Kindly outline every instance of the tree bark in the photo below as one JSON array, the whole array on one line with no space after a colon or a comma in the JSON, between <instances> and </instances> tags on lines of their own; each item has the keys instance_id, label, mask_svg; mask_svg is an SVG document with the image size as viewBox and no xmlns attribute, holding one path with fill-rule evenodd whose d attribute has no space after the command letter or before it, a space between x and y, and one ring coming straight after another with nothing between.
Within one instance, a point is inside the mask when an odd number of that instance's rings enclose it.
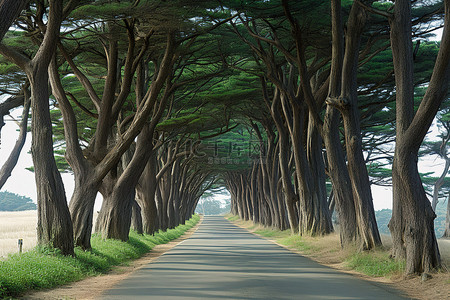
<instances>
[{"instance_id":1,"label":"tree bark","mask_svg":"<svg viewBox=\"0 0 450 300\"><path fill-rule=\"evenodd\" d=\"M444 158L445 162L444 170L443 171L438 179L435 183L433 188L433 192L432 207L433 211L436 211L436 207L439 202L439 191L443 184L446 176L447 175L450 168L450 158L447 156L446 151L446 147L447 143L450 138L450 132L448 132L447 136L442 142L440 149L440 154L441 158Z\"/></svg>"},{"instance_id":2,"label":"tree bark","mask_svg":"<svg viewBox=\"0 0 450 300\"><path fill-rule=\"evenodd\" d=\"M328 165L328 171L332 185L333 191L339 223L340 242L342 247L348 246L353 243L358 235L355 207L352 194L351 183L342 148L338 129L340 122L340 113L333 107L327 105L324 121L323 134L327 157Z\"/></svg>"},{"instance_id":3,"label":"tree bark","mask_svg":"<svg viewBox=\"0 0 450 300\"><path fill-rule=\"evenodd\" d=\"M22 149L25 143L27 134L28 122L28 118L30 109L31 101L29 93L25 87L24 90L24 100L25 98L24 106L22 114L22 120L19 126L20 130L19 136L10 155L2 167L0 171L0 188L2 188L5 183L10 176L12 171L16 165L20 155Z\"/></svg>"},{"instance_id":4,"label":"tree bark","mask_svg":"<svg viewBox=\"0 0 450 300\"><path fill-rule=\"evenodd\" d=\"M158 212L155 200L157 184L156 175L156 156L153 151L142 174L136 189L137 200L142 210L143 226L143 231L147 234L154 234L159 228L158 216Z\"/></svg>"},{"instance_id":5,"label":"tree bark","mask_svg":"<svg viewBox=\"0 0 450 300\"><path fill-rule=\"evenodd\" d=\"M25 5L30 1L26 0L0 0L0 42L17 17L19 16L21 12L25 7Z\"/></svg>"},{"instance_id":6,"label":"tree bark","mask_svg":"<svg viewBox=\"0 0 450 300\"><path fill-rule=\"evenodd\" d=\"M141 212L141 208L136 200L134 200L132 206L132 222L131 226L133 230L135 230L138 234L142 234L144 233L143 228L143 220Z\"/></svg>"},{"instance_id":7,"label":"tree bark","mask_svg":"<svg viewBox=\"0 0 450 300\"><path fill-rule=\"evenodd\" d=\"M447 198L447 206L446 215L445 226L445 230L443 235L442 238L450 238L450 192L449 195Z\"/></svg>"}]
</instances>

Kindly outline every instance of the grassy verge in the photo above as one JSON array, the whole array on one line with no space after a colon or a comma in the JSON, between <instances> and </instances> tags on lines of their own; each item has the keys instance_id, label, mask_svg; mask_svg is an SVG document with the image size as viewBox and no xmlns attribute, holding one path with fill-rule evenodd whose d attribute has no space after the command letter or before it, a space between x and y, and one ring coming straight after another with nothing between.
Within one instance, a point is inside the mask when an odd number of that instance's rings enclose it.
<instances>
[{"instance_id":1,"label":"grassy verge","mask_svg":"<svg viewBox=\"0 0 450 300\"><path fill-rule=\"evenodd\" d=\"M147 253L156 245L166 243L179 237L198 223L200 217L196 214L184 225L153 235L140 235L131 231L128 243L116 240L104 240L94 234L91 241L92 251L85 251L75 248L76 257L69 257L59 254L57 250L45 248L36 248L28 252L10 255L7 260L0 262L0 298L17 296L29 290L35 290L54 287L76 281L87 277L105 273L115 266L124 264Z\"/></svg>"},{"instance_id":2,"label":"grassy verge","mask_svg":"<svg viewBox=\"0 0 450 300\"><path fill-rule=\"evenodd\" d=\"M348 270L353 270L374 277L384 277L388 278L402 274L404 270L404 261L398 261L390 258L387 250L381 249L365 252L358 251L356 245L341 250L338 233L323 237L315 237L292 235L290 230L281 231L275 229L262 227L261 225L254 225L252 222L240 220L237 216L227 215L227 219L245 228L254 233L272 240L291 249L299 252L310 257L319 262L343 269Z\"/></svg>"}]
</instances>

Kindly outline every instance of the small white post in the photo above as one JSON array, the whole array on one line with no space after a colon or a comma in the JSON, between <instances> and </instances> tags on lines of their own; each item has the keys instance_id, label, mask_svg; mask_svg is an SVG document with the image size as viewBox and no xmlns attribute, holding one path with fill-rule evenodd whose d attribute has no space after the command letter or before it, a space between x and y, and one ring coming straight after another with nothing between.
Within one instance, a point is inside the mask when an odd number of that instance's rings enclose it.
<instances>
[{"instance_id":1,"label":"small white post","mask_svg":"<svg viewBox=\"0 0 450 300\"><path fill-rule=\"evenodd\" d=\"M22 253L23 241L23 239L18 239L18 243L19 253Z\"/></svg>"}]
</instances>

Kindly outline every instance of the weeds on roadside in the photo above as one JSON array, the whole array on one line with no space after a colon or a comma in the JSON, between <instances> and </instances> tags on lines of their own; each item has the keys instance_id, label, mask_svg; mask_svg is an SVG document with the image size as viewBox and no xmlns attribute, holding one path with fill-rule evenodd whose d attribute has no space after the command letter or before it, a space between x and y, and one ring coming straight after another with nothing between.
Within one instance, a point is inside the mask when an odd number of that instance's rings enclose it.
<instances>
[{"instance_id":1,"label":"weeds on roadside","mask_svg":"<svg viewBox=\"0 0 450 300\"><path fill-rule=\"evenodd\" d=\"M346 261L346 265L350 268L370 276L377 277L389 277L396 274L401 274L404 272L405 264L405 260L398 260L390 258L388 253L385 251L373 250L375 251L363 252L359 252L355 253L349 257Z\"/></svg>"}]
</instances>

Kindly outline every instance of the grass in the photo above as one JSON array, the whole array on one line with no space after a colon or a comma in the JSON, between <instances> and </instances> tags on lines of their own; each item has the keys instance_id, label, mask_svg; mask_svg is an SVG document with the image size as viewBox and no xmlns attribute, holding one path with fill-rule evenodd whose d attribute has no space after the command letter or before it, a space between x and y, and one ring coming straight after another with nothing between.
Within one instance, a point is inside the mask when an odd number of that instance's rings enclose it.
<instances>
[{"instance_id":1,"label":"grass","mask_svg":"<svg viewBox=\"0 0 450 300\"><path fill-rule=\"evenodd\" d=\"M108 272L114 266L124 264L149 252L156 245L166 243L179 237L198 222L200 218L197 214L183 225L152 235L139 235L131 230L128 243L117 240L104 240L94 234L91 241L92 251L84 251L78 248L75 249L75 257L63 256L55 249L37 247L30 251L20 254L9 255L7 259L0 262L0 298L18 296L27 291L50 288L76 281L88 277Z\"/></svg>"},{"instance_id":2,"label":"grass","mask_svg":"<svg viewBox=\"0 0 450 300\"><path fill-rule=\"evenodd\" d=\"M367 275L374 277L392 277L390 276L403 273L405 266L405 260L395 260L389 257L388 251L380 250L375 250L368 252L361 252L355 253L346 259L346 265L350 268Z\"/></svg>"},{"instance_id":3,"label":"grass","mask_svg":"<svg viewBox=\"0 0 450 300\"><path fill-rule=\"evenodd\" d=\"M309 256L321 263L334 265L349 270L353 270L374 277L384 277L389 278L403 273L405 262L392 259L389 256L388 250L380 249L362 252L357 250L357 245L350 246L343 249L340 246L339 237L337 233L322 237L314 237L308 236L292 235L290 230L281 231L273 228L266 228L260 225L255 225L248 221L241 221L238 216L227 215L228 220L232 221L254 233L272 240L293 250Z\"/></svg>"}]
</instances>

